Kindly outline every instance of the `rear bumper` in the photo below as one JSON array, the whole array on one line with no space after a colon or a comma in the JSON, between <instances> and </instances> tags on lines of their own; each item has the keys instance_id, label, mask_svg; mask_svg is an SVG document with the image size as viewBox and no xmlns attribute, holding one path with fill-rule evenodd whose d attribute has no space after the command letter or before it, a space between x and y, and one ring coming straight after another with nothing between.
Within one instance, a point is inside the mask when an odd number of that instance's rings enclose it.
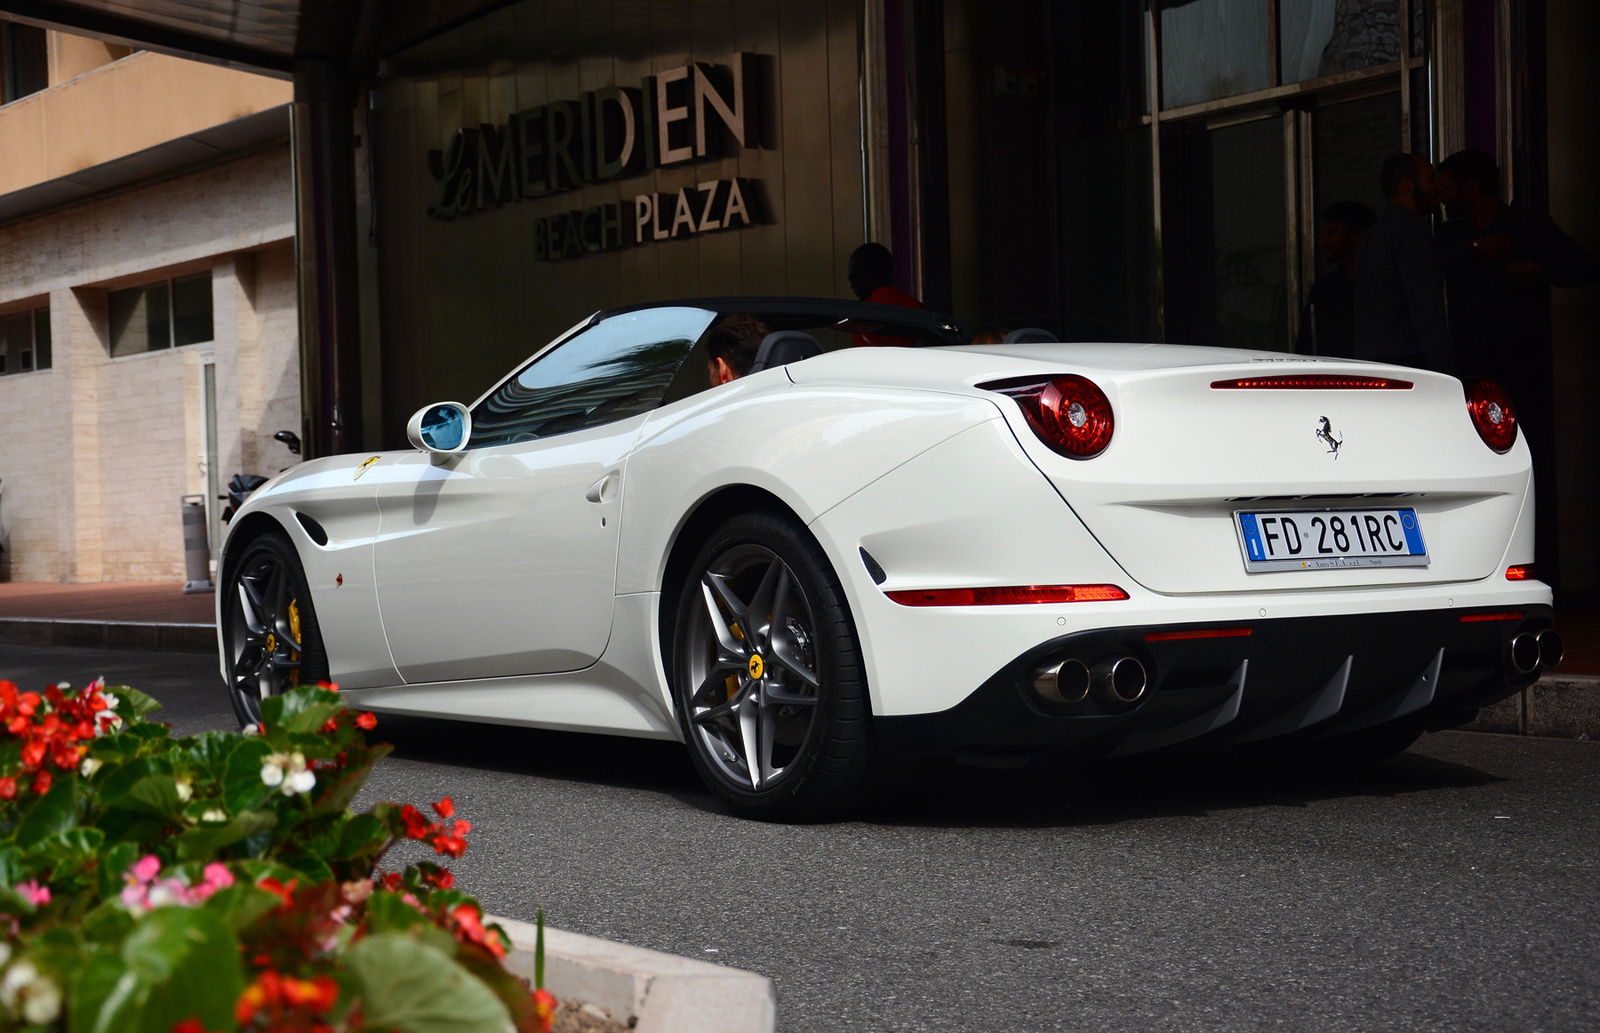
<instances>
[{"instance_id":1,"label":"rear bumper","mask_svg":"<svg viewBox=\"0 0 1600 1033\"><path fill-rule=\"evenodd\" d=\"M980 762L1008 764L1051 755L1102 756L1145 752L1189 743L1221 744L1337 735L1400 720L1435 729L1470 721L1475 710L1509 696L1538 676L1517 674L1507 661L1513 637L1553 627L1553 615L1547 604L1493 609L1436 609L1234 622L1227 628L1249 627L1248 636L1164 639L1163 632L1201 629L1218 625L1150 625L1081 632L1050 640L1016 657L954 708L931 714L875 718L875 730L886 742L920 754L952 754ZM1089 664L1114 656L1133 656L1146 667L1149 688L1132 706L1103 705L1092 698L1076 704L1043 704L1027 688L1037 669L1070 657Z\"/></svg>"}]
</instances>

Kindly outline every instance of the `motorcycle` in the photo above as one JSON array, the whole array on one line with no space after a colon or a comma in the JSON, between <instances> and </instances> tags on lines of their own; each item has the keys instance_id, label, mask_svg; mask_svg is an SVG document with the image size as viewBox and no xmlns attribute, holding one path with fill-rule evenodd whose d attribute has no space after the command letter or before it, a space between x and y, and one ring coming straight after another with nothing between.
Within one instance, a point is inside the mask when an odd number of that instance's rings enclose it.
<instances>
[{"instance_id":1,"label":"motorcycle","mask_svg":"<svg viewBox=\"0 0 1600 1033\"><path fill-rule=\"evenodd\" d=\"M268 478L260 475L237 473L229 481L227 493L218 497L228 502L221 515L222 522L228 523L250 494L267 482ZM293 454L297 456L301 454L301 441L297 434L290 431L280 431L274 434L273 439L283 444Z\"/></svg>"}]
</instances>

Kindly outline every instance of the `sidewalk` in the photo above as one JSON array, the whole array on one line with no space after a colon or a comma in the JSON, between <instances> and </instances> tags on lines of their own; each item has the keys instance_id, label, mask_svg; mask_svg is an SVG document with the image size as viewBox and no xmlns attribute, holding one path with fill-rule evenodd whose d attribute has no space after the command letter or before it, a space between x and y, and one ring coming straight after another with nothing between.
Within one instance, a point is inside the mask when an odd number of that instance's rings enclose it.
<instances>
[{"instance_id":1,"label":"sidewalk","mask_svg":"<svg viewBox=\"0 0 1600 1033\"><path fill-rule=\"evenodd\" d=\"M216 647L213 592L184 595L181 584L117 583L69 584L16 582L0 584L0 644L156 650L211 653Z\"/></svg>"}]
</instances>

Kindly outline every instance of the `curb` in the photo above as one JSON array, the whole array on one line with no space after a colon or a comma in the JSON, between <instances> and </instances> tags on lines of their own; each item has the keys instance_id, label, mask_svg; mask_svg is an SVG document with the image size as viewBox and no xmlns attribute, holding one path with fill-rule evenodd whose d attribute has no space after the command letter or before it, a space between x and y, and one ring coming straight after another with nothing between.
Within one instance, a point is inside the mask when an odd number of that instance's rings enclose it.
<instances>
[{"instance_id":1,"label":"curb","mask_svg":"<svg viewBox=\"0 0 1600 1033\"><path fill-rule=\"evenodd\" d=\"M546 927L546 987L558 998L584 1001L606 1010L616 1021L634 1025L635 1033L773 1033L775 1026L775 993L772 980L758 974ZM498 923L511 938L512 946L503 963L508 972L532 982L536 928L533 924L486 915L484 921Z\"/></svg>"},{"instance_id":2,"label":"curb","mask_svg":"<svg viewBox=\"0 0 1600 1033\"><path fill-rule=\"evenodd\" d=\"M214 624L195 624L105 621L97 620L2 617L0 621L0 645L18 645L42 647L73 647L123 650L197 653L214 653L217 648L217 632Z\"/></svg>"},{"instance_id":3,"label":"curb","mask_svg":"<svg viewBox=\"0 0 1600 1033\"><path fill-rule=\"evenodd\" d=\"M1559 738L1600 740L1600 676L1547 674L1517 694L1490 707L1483 708L1475 721L1462 727L1466 730Z\"/></svg>"}]
</instances>

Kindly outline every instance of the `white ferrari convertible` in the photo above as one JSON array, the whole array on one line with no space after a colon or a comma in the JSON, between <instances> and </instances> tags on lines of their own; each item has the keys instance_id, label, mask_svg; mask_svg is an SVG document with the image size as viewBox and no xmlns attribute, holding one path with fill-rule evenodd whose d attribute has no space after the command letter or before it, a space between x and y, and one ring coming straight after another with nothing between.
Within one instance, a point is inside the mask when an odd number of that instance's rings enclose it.
<instances>
[{"instance_id":1,"label":"white ferrari convertible","mask_svg":"<svg viewBox=\"0 0 1600 1033\"><path fill-rule=\"evenodd\" d=\"M220 560L219 631L223 675L240 722L256 720L260 699L299 683L333 679L362 707L385 712L685 741L706 783L738 813L786 820L835 814L881 777L886 758L938 754L987 765L1138 753L1188 744L1277 743L1333 762L1385 756L1518 690L1561 659L1547 586L1534 579L1532 466L1508 399L1495 384L1364 362L1183 346L1065 343L1027 326L982 345L958 322L931 312L836 301L734 297L638 306L594 314L546 346L475 402L429 405L410 421L411 450L316 459L282 474L252 495L233 520ZM748 374L718 385L708 341L729 318L763 331ZM905 347L849 347L852 336Z\"/></svg>"}]
</instances>

